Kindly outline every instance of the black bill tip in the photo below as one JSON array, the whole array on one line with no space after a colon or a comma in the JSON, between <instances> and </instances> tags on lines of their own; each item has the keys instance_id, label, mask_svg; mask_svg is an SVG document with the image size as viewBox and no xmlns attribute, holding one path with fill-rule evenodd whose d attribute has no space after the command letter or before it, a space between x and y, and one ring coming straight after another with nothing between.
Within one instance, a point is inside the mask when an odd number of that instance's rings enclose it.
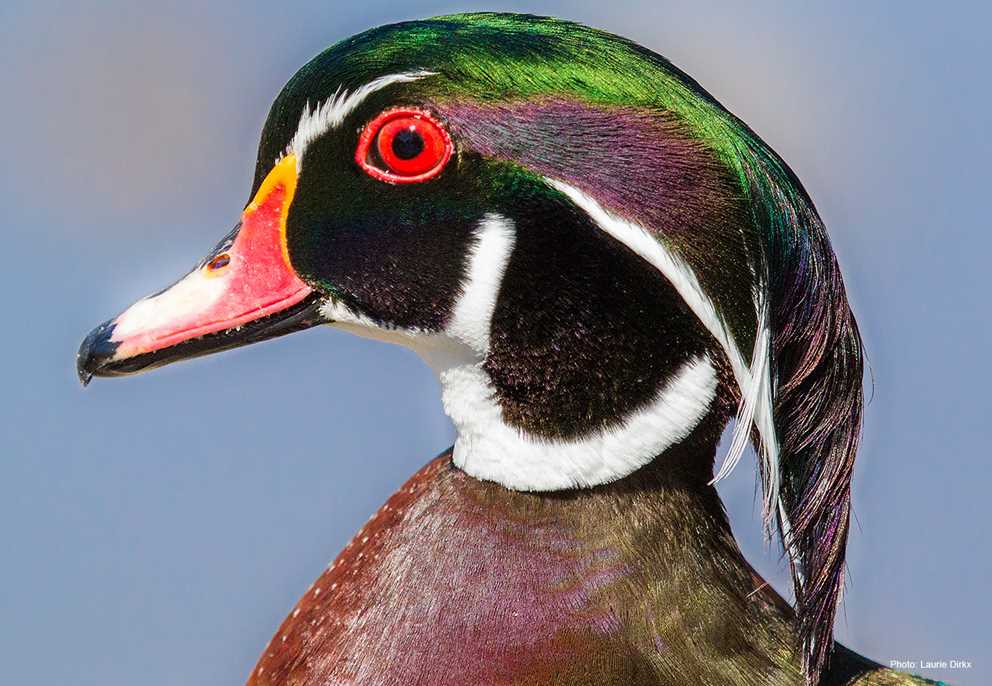
<instances>
[{"instance_id":1,"label":"black bill tip","mask_svg":"<svg viewBox=\"0 0 992 686\"><path fill-rule=\"evenodd\" d=\"M111 341L114 329L113 320L108 320L93 330L83 341L77 354L76 363L78 377L84 387L89 383L94 375L99 375L112 359L118 347L118 343Z\"/></svg>"},{"instance_id":2,"label":"black bill tip","mask_svg":"<svg viewBox=\"0 0 992 686\"><path fill-rule=\"evenodd\" d=\"M321 313L322 299L318 294L312 293L298 303L286 309L229 329L192 338L165 348L133 354L118 355L121 343L111 340L115 327L114 320L105 322L91 332L81 344L77 357L77 372L81 383L85 386L95 377L113 377L129 375L152 369L181 360L189 359L281 336L326 322Z\"/></svg>"}]
</instances>

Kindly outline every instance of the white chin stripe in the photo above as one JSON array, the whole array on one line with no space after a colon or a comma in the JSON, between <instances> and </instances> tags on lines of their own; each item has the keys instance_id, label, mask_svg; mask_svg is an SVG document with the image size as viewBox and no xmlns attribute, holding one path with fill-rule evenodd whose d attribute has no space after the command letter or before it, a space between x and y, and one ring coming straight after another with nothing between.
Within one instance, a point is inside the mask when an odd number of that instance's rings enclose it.
<instances>
[{"instance_id":1,"label":"white chin stripe","mask_svg":"<svg viewBox=\"0 0 992 686\"><path fill-rule=\"evenodd\" d=\"M689 435L710 410L718 384L716 372L708 356L701 355L684 363L646 406L628 415L619 425L571 440L554 440L531 435L520 428L507 424L483 364L489 348L490 329L503 277L515 244L515 229L511 220L496 213L484 216L475 231L475 241L469 251L462 291L445 331L438 333L401 329L386 329L334 301L324 306L323 313L337 327L365 336L403 345L416 351L438 374L445 411L452 420L458 434L454 449L454 463L466 473L516 490L547 491L591 486L611 482L629 475Z\"/></svg>"},{"instance_id":2,"label":"white chin stripe","mask_svg":"<svg viewBox=\"0 0 992 686\"><path fill-rule=\"evenodd\" d=\"M486 215L475 231L476 240L470 251L467 269L467 275L462 292L446 330L449 335L468 346L482 357L488 352L492 318L504 274L516 240L515 229L510 219L494 213Z\"/></svg>"},{"instance_id":3,"label":"white chin stripe","mask_svg":"<svg viewBox=\"0 0 992 686\"><path fill-rule=\"evenodd\" d=\"M371 81L352 92L343 90L339 87L335 94L312 109L308 101L301 115L299 124L287 151L295 155L298 161L298 165L302 165L303 158L307 147L326 132L340 125L349 114L353 111L371 94L392 84L414 81L434 74L428 71L420 71L385 75Z\"/></svg>"},{"instance_id":4,"label":"white chin stripe","mask_svg":"<svg viewBox=\"0 0 992 686\"><path fill-rule=\"evenodd\" d=\"M454 464L474 477L493 481L517 490L557 490L608 483L628 475L688 435L709 410L716 393L717 377L710 360L703 356L687 362L657 394L650 404L626 418L621 425L574 440L558 441L533 436L505 422L493 388L482 365L489 348L490 327L502 280L516 241L513 222L498 214L489 214L476 229L476 241L470 253L462 292L446 330L449 345L422 346L418 351L440 376L443 404L458 433L454 450ZM457 353L468 349L472 354Z\"/></svg>"}]
</instances>

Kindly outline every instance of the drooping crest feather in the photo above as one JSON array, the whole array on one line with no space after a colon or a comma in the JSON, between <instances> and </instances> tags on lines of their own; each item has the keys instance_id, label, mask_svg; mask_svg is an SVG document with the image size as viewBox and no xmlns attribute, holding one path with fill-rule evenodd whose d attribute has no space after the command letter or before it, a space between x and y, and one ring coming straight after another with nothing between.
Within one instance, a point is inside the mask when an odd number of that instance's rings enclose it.
<instances>
[{"instance_id":1,"label":"drooping crest feather","mask_svg":"<svg viewBox=\"0 0 992 686\"><path fill-rule=\"evenodd\" d=\"M853 465L860 439L863 403L862 385L863 357L861 338L846 296L842 276L822 222L795 176L768 149L753 149L747 168L756 223L762 236L769 277L768 290L771 340L770 369L773 414L778 441L778 501L773 509L790 561L803 646L804 670L814 682L827 661L833 646L832 626L844 583L846 545L849 527ZM762 478L767 484L770 465L761 459Z\"/></svg>"}]
</instances>

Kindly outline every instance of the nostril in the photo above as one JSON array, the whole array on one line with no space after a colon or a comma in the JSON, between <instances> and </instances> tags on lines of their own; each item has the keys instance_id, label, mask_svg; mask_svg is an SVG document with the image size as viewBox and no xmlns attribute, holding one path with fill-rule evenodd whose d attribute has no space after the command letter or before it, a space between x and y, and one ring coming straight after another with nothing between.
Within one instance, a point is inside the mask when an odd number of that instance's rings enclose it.
<instances>
[{"instance_id":1,"label":"nostril","mask_svg":"<svg viewBox=\"0 0 992 686\"><path fill-rule=\"evenodd\" d=\"M210 260L207 264L207 269L211 271L216 271L228 266L231 260L229 253L221 253Z\"/></svg>"}]
</instances>

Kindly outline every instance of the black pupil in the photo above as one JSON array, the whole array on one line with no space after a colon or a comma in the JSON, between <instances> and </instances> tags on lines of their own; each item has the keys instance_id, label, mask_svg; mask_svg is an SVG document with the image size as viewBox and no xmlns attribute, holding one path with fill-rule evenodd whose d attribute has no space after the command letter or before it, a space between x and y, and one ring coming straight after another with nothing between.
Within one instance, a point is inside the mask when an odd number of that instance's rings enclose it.
<instances>
[{"instance_id":1,"label":"black pupil","mask_svg":"<svg viewBox=\"0 0 992 686\"><path fill-rule=\"evenodd\" d=\"M408 160L415 158L423 151L425 145L422 136L414 130L408 129L403 129L395 135L392 141L392 151L399 159Z\"/></svg>"}]
</instances>

